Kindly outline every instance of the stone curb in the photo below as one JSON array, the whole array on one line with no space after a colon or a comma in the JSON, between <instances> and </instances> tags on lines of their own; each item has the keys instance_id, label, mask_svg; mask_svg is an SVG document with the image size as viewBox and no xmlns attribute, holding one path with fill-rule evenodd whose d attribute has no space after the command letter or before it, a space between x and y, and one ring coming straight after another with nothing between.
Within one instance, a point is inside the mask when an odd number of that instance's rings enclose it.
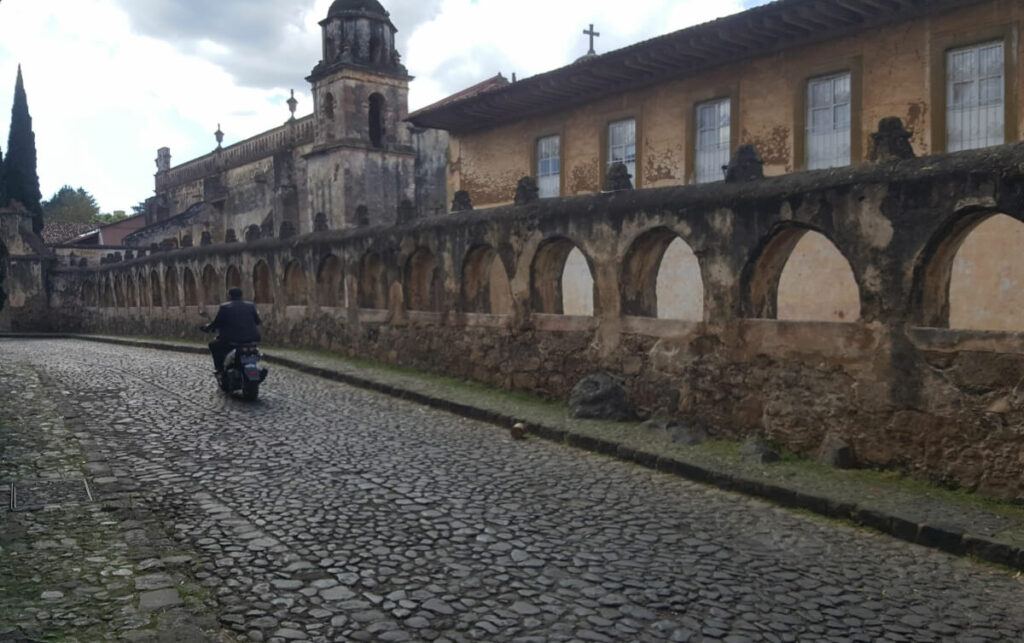
<instances>
[{"instance_id":1,"label":"stone curb","mask_svg":"<svg viewBox=\"0 0 1024 643\"><path fill-rule=\"evenodd\" d=\"M934 524L919 523L885 512L806 493L774 484L734 475L675 459L637 451L619 443L554 427L529 423L529 432L540 438L637 464L646 468L678 476L725 490L763 499L784 507L802 509L830 518L855 523L908 542L963 557L967 556L1024 572L1024 548L1011 545ZM287 358L267 355L268 362L308 374L446 411L470 419L506 427L510 427L522 419L326 368L312 366ZM0 333L0 338L35 339L72 339L182 353L207 354L206 348L171 343L67 334Z\"/></svg>"}]
</instances>

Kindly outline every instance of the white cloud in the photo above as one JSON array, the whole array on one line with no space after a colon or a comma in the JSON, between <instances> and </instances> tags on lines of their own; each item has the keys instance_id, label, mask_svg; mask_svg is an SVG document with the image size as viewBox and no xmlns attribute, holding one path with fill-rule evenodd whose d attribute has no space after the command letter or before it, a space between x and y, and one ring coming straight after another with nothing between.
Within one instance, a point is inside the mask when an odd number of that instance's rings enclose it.
<instances>
[{"instance_id":1,"label":"white cloud","mask_svg":"<svg viewBox=\"0 0 1024 643\"><path fill-rule=\"evenodd\" d=\"M440 100L451 93L501 71L508 77L514 72L523 78L562 66L587 53L589 42L583 31L592 22L600 35L595 46L600 54L646 39L742 10L742 0L632 0L625 12L621 0L585 0L581 1L523 0L512 2L501 0L443 0L439 14L410 35L406 63L417 80L412 89L410 100L413 109Z\"/></svg>"},{"instance_id":2,"label":"white cloud","mask_svg":"<svg viewBox=\"0 0 1024 643\"><path fill-rule=\"evenodd\" d=\"M210 151L215 145L212 133L220 122L230 144L282 123L289 116L284 102L290 88L296 89L302 114L312 107L305 79L319 55L319 24L332 0L5 0L0 5L0 147L6 147L7 116L18 62L22 63L36 132L43 196L49 196L65 183L84 187L95 194L104 210L125 209L152 194L156 148L170 146L177 163ZM586 52L587 42L581 31L592 21L602 34L597 47L602 52L742 9L742 0L632 0L626 12L619 0L384 0L400 33L404 61L415 77L410 106L422 106L501 71L524 77L565 65ZM261 29L261 19L279 22Z\"/></svg>"}]
</instances>

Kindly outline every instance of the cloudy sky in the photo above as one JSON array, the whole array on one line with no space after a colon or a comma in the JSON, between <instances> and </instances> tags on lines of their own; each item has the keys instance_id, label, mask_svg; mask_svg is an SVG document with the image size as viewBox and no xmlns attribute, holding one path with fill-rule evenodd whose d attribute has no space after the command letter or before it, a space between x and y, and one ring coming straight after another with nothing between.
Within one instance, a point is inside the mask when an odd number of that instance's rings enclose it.
<instances>
[{"instance_id":1,"label":"cloudy sky","mask_svg":"<svg viewBox=\"0 0 1024 643\"><path fill-rule=\"evenodd\" d=\"M221 123L229 144L278 125L289 117L285 103L290 89L296 89L300 115L310 112L311 102L305 77L320 58L319 24L332 0L0 0L0 147L5 148L17 64L22 63L39 147L41 187L46 198L64 184L84 187L96 195L104 211L125 210L151 195L156 149L169 145L176 164L210 151L215 145L212 134ZM621 0L383 0L399 30L399 45L405 63L414 77L409 105L414 110L499 72L525 77L567 64L587 51L587 40L581 31L592 21L602 34L597 45L600 53L741 10L766 0L631 0L626 11Z\"/></svg>"}]
</instances>

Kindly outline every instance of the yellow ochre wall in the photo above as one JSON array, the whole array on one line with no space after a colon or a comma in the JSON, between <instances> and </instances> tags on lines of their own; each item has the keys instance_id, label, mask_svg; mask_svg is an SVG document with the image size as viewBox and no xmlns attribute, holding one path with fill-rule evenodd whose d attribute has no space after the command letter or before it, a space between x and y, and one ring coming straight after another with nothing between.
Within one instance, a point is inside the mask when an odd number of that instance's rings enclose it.
<instances>
[{"instance_id":1,"label":"yellow ochre wall","mask_svg":"<svg viewBox=\"0 0 1024 643\"><path fill-rule=\"evenodd\" d=\"M731 95L734 109L733 146L753 143L764 158L766 175L776 175L803 169L804 99L807 79L849 69L853 79L853 163L863 160L869 149L868 137L882 117L900 116L913 134L913 145L920 156L943 150L944 114L944 79L945 51L954 48L999 39L1006 41L1007 74L1012 91L1008 96L1008 137L1015 141L1024 127L1018 107L1022 93L1019 65L1021 57L1020 27L1024 18L1024 1L994 0L947 13L913 20L716 69L699 76L666 82L648 89L611 96L585 105L481 131L453 135L450 148L449 201L456 190L468 190L477 208L510 203L519 177L534 174L534 145L539 136L561 134L563 195L585 194L600 191L603 138L608 122L634 116L638 130L638 187L660 187L692 183L692 123L695 103Z\"/></svg>"}]
</instances>

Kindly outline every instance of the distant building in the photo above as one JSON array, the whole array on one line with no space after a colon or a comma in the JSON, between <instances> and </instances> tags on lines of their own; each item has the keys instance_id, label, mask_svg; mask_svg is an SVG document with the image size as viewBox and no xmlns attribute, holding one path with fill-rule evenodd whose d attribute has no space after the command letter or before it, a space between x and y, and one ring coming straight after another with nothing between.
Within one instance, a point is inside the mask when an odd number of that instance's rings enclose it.
<instances>
[{"instance_id":1,"label":"distant building","mask_svg":"<svg viewBox=\"0 0 1024 643\"><path fill-rule=\"evenodd\" d=\"M336 0L322 22L323 58L308 77L314 99L313 114L296 119L296 101L288 101L293 115L284 125L225 148L219 147L224 133L217 131L218 148L206 155L173 167L169 148L158 150L155 196L147 201L146 226L125 236L125 245L177 247L287 236L397 222L399 209L425 215L445 212L446 133L415 128L406 123L409 76L394 43L397 30L378 0Z\"/></svg>"},{"instance_id":2,"label":"distant building","mask_svg":"<svg viewBox=\"0 0 1024 643\"><path fill-rule=\"evenodd\" d=\"M611 163L625 162L636 186L644 188L722 181L724 168L739 145L753 144L761 154L766 175L845 166L863 161L870 152L870 135L883 117L899 116L912 133L912 145L919 155L984 147L1020 140L1020 32L1024 3L1012 0L842 0L779 0L763 6L598 56L587 55L571 65L514 83L488 82L411 114L410 121L419 127L443 129L451 133L448 194L467 190L476 207L511 203L519 177L534 176L543 198L599 192Z\"/></svg>"}]
</instances>

